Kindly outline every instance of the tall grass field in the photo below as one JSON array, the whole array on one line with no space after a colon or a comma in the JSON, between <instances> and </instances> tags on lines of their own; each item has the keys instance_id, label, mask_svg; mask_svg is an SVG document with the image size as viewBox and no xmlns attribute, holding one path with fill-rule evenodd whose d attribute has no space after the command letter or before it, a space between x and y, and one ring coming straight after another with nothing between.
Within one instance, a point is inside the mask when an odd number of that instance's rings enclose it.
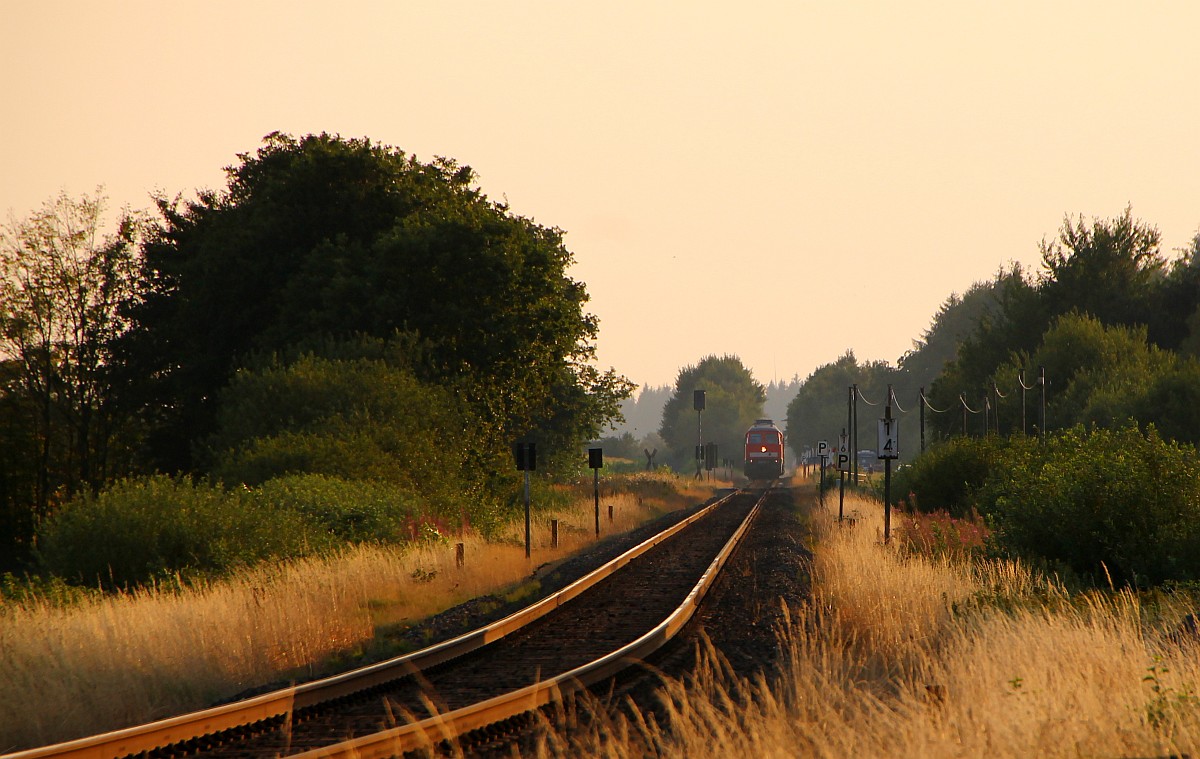
<instances>
[{"instance_id":1,"label":"tall grass field","mask_svg":"<svg viewBox=\"0 0 1200 759\"><path fill-rule=\"evenodd\" d=\"M319 674L330 657L363 648L386 626L412 621L526 580L536 568L594 542L594 503L589 495L565 509L535 513L531 559L525 559L523 521L488 540L469 534L463 537L465 566L457 567L455 543L461 539L434 539L405 547L362 545L330 555L262 565L229 578L188 587L86 595L70 604L36 596L0 606L0 753L67 740L203 708L250 688ZM703 501L712 492L670 477L670 486L650 481L641 496L636 478L620 493L603 497L603 535L626 531L663 512ZM551 548L550 519L560 520L559 548ZM614 520L609 523L606 511L611 504Z\"/></svg>"},{"instance_id":2,"label":"tall grass field","mask_svg":"<svg viewBox=\"0 0 1200 759\"><path fill-rule=\"evenodd\" d=\"M692 676L663 686L664 723L615 714L587 726L549 731L534 756L724 756L1079 757L1198 755L1200 744L1200 644L1182 622L1191 610L1187 597L1160 594L1151 601L1127 591L1075 593L1015 562L986 560L950 546L931 552L919 529L899 532L887 545L882 542L882 507L870 499L851 497L846 504L854 525L814 506L813 597L807 606L793 610L779 637L783 663L778 677L747 682L732 676L714 650ZM362 547L322 560L289 562L186 593L143 591L64 605L30 602L6 607L0 617L0 744L6 750L68 738L61 726L90 711L104 712L92 732L201 706L248 686L318 666L329 655L364 643L382 623L421 616L529 576L516 524L509 540L468 543L465 569L455 567L452 546L436 543L408 552ZM592 506L589 499L563 515L563 552L575 541L590 541ZM614 512L632 526L650 506L621 495ZM534 565L553 560L545 524L540 524Z\"/></svg>"},{"instance_id":3,"label":"tall grass field","mask_svg":"<svg viewBox=\"0 0 1200 759\"><path fill-rule=\"evenodd\" d=\"M851 528L827 512L816 512L814 593L810 606L794 610L780 638L785 665L777 680L746 682L730 677L717 654L709 650L706 665L685 681L669 683L663 692L670 729L633 717L613 717L581 733L551 733L536 755L725 757L730 756L781 757L1133 757L1195 756L1200 749L1200 648L1194 635L1180 634L1179 622L1190 609L1182 599L1160 599L1150 606L1128 591L1074 595L1016 563L965 559L959 554L928 555L910 550L901 537L883 545L881 505L857 498L848 502L857 519Z\"/></svg>"}]
</instances>

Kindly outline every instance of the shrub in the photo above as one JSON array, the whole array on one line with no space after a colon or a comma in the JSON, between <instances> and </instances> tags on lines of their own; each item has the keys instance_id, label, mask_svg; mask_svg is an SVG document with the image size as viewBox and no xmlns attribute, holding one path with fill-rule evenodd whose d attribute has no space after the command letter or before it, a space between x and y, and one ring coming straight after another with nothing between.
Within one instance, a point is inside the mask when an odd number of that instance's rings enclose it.
<instances>
[{"instance_id":1,"label":"shrub","mask_svg":"<svg viewBox=\"0 0 1200 759\"><path fill-rule=\"evenodd\" d=\"M260 369L239 371L219 398L218 431L206 442L214 476L225 483L256 486L273 478L305 473L325 474L335 478L386 481L443 497L480 483L474 459L481 447L482 433L469 407L448 388L421 383L410 370L381 359L328 359L306 354L287 364L276 361Z\"/></svg>"},{"instance_id":2,"label":"shrub","mask_svg":"<svg viewBox=\"0 0 1200 759\"><path fill-rule=\"evenodd\" d=\"M942 511L956 518L963 518L977 509L976 494L983 487L994 468L1002 459L1007 448L1022 441L1011 442L997 437L978 438L968 437L954 437L930 448L914 460L912 465L895 472L892 488L894 493L909 494L908 507L929 513Z\"/></svg>"},{"instance_id":3,"label":"shrub","mask_svg":"<svg viewBox=\"0 0 1200 759\"><path fill-rule=\"evenodd\" d=\"M327 432L313 433L286 431L273 436L251 440L241 449L229 455L214 472L215 477L230 485L243 484L254 487L272 479L310 473L343 480L361 478L399 479L407 473L399 470L396 459L381 448L377 440L362 431L348 428L341 432Z\"/></svg>"},{"instance_id":4,"label":"shrub","mask_svg":"<svg viewBox=\"0 0 1200 759\"><path fill-rule=\"evenodd\" d=\"M400 541L411 537L413 521L424 512L415 495L393 484L363 480L347 480L317 474L280 477L266 482L253 494L262 509L274 512L295 512L342 542Z\"/></svg>"},{"instance_id":5,"label":"shrub","mask_svg":"<svg viewBox=\"0 0 1200 759\"><path fill-rule=\"evenodd\" d=\"M981 511L991 520L996 547L1009 554L1063 564L1074 571L1103 580L1106 572L1115 583L1149 584L1200 579L1200 461L1192 447L1164 441L1152 427L1145 435L1136 428L1084 430L1079 427L1050 437L1044 447L1029 445L1011 447L1002 465L994 468L984 489L977 495Z\"/></svg>"},{"instance_id":6,"label":"shrub","mask_svg":"<svg viewBox=\"0 0 1200 759\"><path fill-rule=\"evenodd\" d=\"M187 576L220 573L272 557L303 555L332 545L331 535L290 508L266 508L245 489L227 491L214 486L159 476L121 481L96 496L85 495L72 500L40 527L37 548L42 565L54 574L76 582L113 587L132 585L175 574Z\"/></svg>"}]
</instances>

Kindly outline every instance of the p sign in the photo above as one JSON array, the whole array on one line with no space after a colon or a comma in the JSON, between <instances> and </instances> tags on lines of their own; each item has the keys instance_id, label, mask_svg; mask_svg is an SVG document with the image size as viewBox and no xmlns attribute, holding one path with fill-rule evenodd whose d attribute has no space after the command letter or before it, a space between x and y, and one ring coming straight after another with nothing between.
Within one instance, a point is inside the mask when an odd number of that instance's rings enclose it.
<instances>
[{"instance_id":1,"label":"p sign","mask_svg":"<svg viewBox=\"0 0 1200 759\"><path fill-rule=\"evenodd\" d=\"M878 433L878 459L895 459L899 457L898 445L899 425L899 419L883 418L879 420Z\"/></svg>"},{"instance_id":2,"label":"p sign","mask_svg":"<svg viewBox=\"0 0 1200 759\"><path fill-rule=\"evenodd\" d=\"M848 452L843 450L836 455L837 467L838 471L843 472L848 472L850 469L850 456Z\"/></svg>"},{"instance_id":3,"label":"p sign","mask_svg":"<svg viewBox=\"0 0 1200 759\"><path fill-rule=\"evenodd\" d=\"M816 454L820 459L825 460L830 457L830 450L828 441L822 440L817 442Z\"/></svg>"}]
</instances>

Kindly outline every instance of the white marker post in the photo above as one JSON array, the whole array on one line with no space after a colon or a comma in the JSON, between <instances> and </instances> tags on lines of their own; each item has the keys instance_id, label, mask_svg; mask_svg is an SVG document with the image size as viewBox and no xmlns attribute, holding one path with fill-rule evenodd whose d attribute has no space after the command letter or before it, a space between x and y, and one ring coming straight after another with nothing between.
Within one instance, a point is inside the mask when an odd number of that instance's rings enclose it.
<instances>
[{"instance_id":1,"label":"white marker post","mask_svg":"<svg viewBox=\"0 0 1200 759\"><path fill-rule=\"evenodd\" d=\"M885 486L884 490L885 512L884 539L885 543L890 542L890 526L891 516L890 493L891 467L892 460L898 458L899 420L893 419L891 414L892 388L889 384L888 389L887 405L885 407L885 417L879 420L878 445L878 458L883 459L885 463Z\"/></svg>"},{"instance_id":2,"label":"white marker post","mask_svg":"<svg viewBox=\"0 0 1200 759\"><path fill-rule=\"evenodd\" d=\"M817 444L817 453L819 461L819 478L818 482L819 488L819 502L823 507L824 503L824 472L825 464L829 457L830 451L828 441L824 440L820 440Z\"/></svg>"},{"instance_id":3,"label":"white marker post","mask_svg":"<svg viewBox=\"0 0 1200 759\"><path fill-rule=\"evenodd\" d=\"M836 455L836 461L839 474L839 523L842 522L844 514L844 495L846 475L850 468L849 463L850 459L849 455L847 437L845 429L843 429L840 441L840 445Z\"/></svg>"}]
</instances>

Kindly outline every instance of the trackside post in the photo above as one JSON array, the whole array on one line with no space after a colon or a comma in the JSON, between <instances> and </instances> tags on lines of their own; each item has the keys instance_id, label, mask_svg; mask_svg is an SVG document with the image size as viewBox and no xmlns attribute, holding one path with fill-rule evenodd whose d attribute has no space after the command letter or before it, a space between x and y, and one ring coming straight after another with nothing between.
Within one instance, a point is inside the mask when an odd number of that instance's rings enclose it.
<instances>
[{"instance_id":1,"label":"trackside post","mask_svg":"<svg viewBox=\"0 0 1200 759\"><path fill-rule=\"evenodd\" d=\"M899 420L892 419L892 386L888 384L888 393L884 419L879 419L878 450L878 458L883 459L885 466L884 497L885 512L884 531L884 543L890 542L891 505L890 494L892 460L898 458Z\"/></svg>"},{"instance_id":2,"label":"trackside post","mask_svg":"<svg viewBox=\"0 0 1200 759\"><path fill-rule=\"evenodd\" d=\"M843 521L844 515L844 499L846 475L849 468L848 438L844 427L842 433L840 440L840 446L837 455L837 466L839 473L839 523Z\"/></svg>"},{"instance_id":3,"label":"trackside post","mask_svg":"<svg viewBox=\"0 0 1200 759\"><path fill-rule=\"evenodd\" d=\"M818 487L819 503L823 508L824 504L824 479L825 463L829 456L829 443L825 440L819 440L816 447L818 462L819 462L818 477Z\"/></svg>"},{"instance_id":4,"label":"trackside post","mask_svg":"<svg viewBox=\"0 0 1200 759\"><path fill-rule=\"evenodd\" d=\"M594 476L595 520L595 533L596 537L600 537L600 509L598 479L599 470L603 467L603 448L590 448L588 452L589 454L589 467L593 470Z\"/></svg>"},{"instance_id":5,"label":"trackside post","mask_svg":"<svg viewBox=\"0 0 1200 759\"><path fill-rule=\"evenodd\" d=\"M513 452L517 470L524 472L524 500L525 522L525 555L527 559L531 557L531 526L530 503L530 472L536 469L536 444L532 442L518 442L513 445Z\"/></svg>"}]
</instances>

